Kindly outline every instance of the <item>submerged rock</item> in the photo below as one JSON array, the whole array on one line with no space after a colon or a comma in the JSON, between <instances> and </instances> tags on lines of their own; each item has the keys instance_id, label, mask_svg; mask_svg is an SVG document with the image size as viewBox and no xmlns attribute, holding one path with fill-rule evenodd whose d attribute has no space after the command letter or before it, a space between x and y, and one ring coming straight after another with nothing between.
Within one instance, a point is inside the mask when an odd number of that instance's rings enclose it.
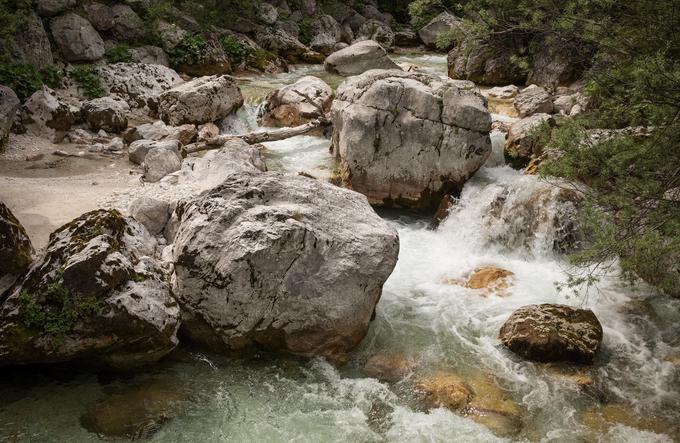
<instances>
[{"instance_id":1,"label":"submerged rock","mask_svg":"<svg viewBox=\"0 0 680 443\"><path fill-rule=\"evenodd\" d=\"M342 184L366 195L372 204L434 211L444 195L459 192L463 185L481 166L491 153L490 129L491 119L484 99L471 82L450 80L427 74L373 70L345 81L337 90L337 97L332 106L331 117L334 126L333 139L333 152L340 162L338 174Z\"/></svg>"},{"instance_id":2,"label":"submerged rock","mask_svg":"<svg viewBox=\"0 0 680 443\"><path fill-rule=\"evenodd\" d=\"M591 363L600 345L603 335L602 327L596 317L591 310L573 308L565 305L549 304L529 305L516 310L503 325L499 334L499 340L513 352L527 359L545 362L556 362L563 361L579 363Z\"/></svg>"},{"instance_id":3,"label":"submerged rock","mask_svg":"<svg viewBox=\"0 0 680 443\"><path fill-rule=\"evenodd\" d=\"M238 86L226 76L211 76L209 77L201 77L175 87L161 94L158 108L160 118L168 124L177 125L188 123L200 124L214 121L224 118L243 105L243 96Z\"/></svg>"},{"instance_id":4,"label":"submerged rock","mask_svg":"<svg viewBox=\"0 0 680 443\"><path fill-rule=\"evenodd\" d=\"M334 95L332 88L322 80L313 76L305 76L290 85L285 86L269 94L266 101L261 109L262 116L260 118L261 124L265 126L286 126L290 127L305 124L311 120L322 116L322 111L329 112ZM312 103L304 97L309 97Z\"/></svg>"},{"instance_id":5,"label":"submerged rock","mask_svg":"<svg viewBox=\"0 0 680 443\"><path fill-rule=\"evenodd\" d=\"M180 202L176 210L177 226L173 251L175 268L174 291L183 307L183 329L191 339L224 350L250 350L258 348L304 356L323 356L335 361L345 361L348 352L362 340L385 281L395 266L398 253L398 238L395 230L374 213L363 196L313 179L276 173L236 172L229 176L222 184L194 199Z\"/></svg>"},{"instance_id":6,"label":"submerged rock","mask_svg":"<svg viewBox=\"0 0 680 443\"><path fill-rule=\"evenodd\" d=\"M392 382L396 382L403 379L409 375L415 367L417 362L405 354L397 353L382 353L371 356L366 362L361 371L366 375L382 381Z\"/></svg>"},{"instance_id":7,"label":"submerged rock","mask_svg":"<svg viewBox=\"0 0 680 443\"><path fill-rule=\"evenodd\" d=\"M0 201L0 300L2 300L4 291L8 289L15 281L17 277L24 273L29 267L32 261L32 257L34 250L31 242L24 228L19 221L5 204Z\"/></svg>"},{"instance_id":8,"label":"submerged rock","mask_svg":"<svg viewBox=\"0 0 680 443\"><path fill-rule=\"evenodd\" d=\"M349 76L361 74L372 69L400 69L399 66L388 57L387 53L379 43L371 40L366 40L351 45L334 53L327 57L324 64L326 71L345 76Z\"/></svg>"},{"instance_id":9,"label":"submerged rock","mask_svg":"<svg viewBox=\"0 0 680 443\"><path fill-rule=\"evenodd\" d=\"M462 413L468 405L473 396L473 392L470 386L461 378L455 374L447 372L438 372L422 379L415 384L415 389L425 396L425 399L431 407L445 407L456 412Z\"/></svg>"},{"instance_id":10,"label":"submerged rock","mask_svg":"<svg viewBox=\"0 0 680 443\"><path fill-rule=\"evenodd\" d=\"M141 225L113 210L97 210L83 215L52 233L44 255L35 261L22 283L14 288L0 306L0 365L8 365L62 362L81 359L89 364L102 364L117 368L128 368L155 362L174 348L177 343L176 332L179 325L179 309L170 292L165 276L153 258L156 242Z\"/></svg>"},{"instance_id":11,"label":"submerged rock","mask_svg":"<svg viewBox=\"0 0 680 443\"><path fill-rule=\"evenodd\" d=\"M162 380L150 380L139 386L131 387L115 393L89 406L80 418L81 425L90 432L97 434L104 437L129 439L133 440L150 438L154 434L165 424L181 412L187 405L189 400L186 387L176 381Z\"/></svg>"}]
</instances>

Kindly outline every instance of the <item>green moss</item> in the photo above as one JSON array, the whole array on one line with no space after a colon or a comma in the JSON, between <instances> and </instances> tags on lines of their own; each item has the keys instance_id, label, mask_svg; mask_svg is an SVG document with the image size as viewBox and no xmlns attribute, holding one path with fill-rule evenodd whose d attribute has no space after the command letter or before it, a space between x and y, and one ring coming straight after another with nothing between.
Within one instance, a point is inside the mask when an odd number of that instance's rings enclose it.
<instances>
[{"instance_id":1,"label":"green moss","mask_svg":"<svg viewBox=\"0 0 680 443\"><path fill-rule=\"evenodd\" d=\"M83 90L85 96L90 99L98 98L106 95L106 91L102 87L99 75L94 66L90 65L82 65L77 67L71 72L71 76L79 87Z\"/></svg>"}]
</instances>

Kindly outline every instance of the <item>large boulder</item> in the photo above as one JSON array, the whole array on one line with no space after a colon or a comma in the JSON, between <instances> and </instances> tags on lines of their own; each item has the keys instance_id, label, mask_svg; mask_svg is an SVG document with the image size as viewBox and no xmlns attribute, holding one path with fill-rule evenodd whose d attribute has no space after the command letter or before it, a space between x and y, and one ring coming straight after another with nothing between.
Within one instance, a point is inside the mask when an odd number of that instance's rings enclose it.
<instances>
[{"instance_id":1,"label":"large boulder","mask_svg":"<svg viewBox=\"0 0 680 443\"><path fill-rule=\"evenodd\" d=\"M332 17L328 15L323 15L316 20L315 19L312 29L313 36L309 45L311 49L325 55L330 54L337 43L341 42L342 36L342 29L339 23Z\"/></svg>"},{"instance_id":2,"label":"large boulder","mask_svg":"<svg viewBox=\"0 0 680 443\"><path fill-rule=\"evenodd\" d=\"M381 21L373 20L367 20L362 25L357 32L355 36L357 40L361 41L366 40L372 40L377 42L385 49L390 50L394 48L395 42L395 35L390 26Z\"/></svg>"},{"instance_id":3,"label":"large boulder","mask_svg":"<svg viewBox=\"0 0 680 443\"><path fill-rule=\"evenodd\" d=\"M433 212L445 194L459 192L463 185L482 165L491 153L490 129L491 119L485 101L472 82L450 80L427 74L374 70L346 80L338 89L332 107L331 116L334 127L332 148L339 161L338 178L344 185L368 196L369 202L377 205L405 207Z\"/></svg>"},{"instance_id":4,"label":"large boulder","mask_svg":"<svg viewBox=\"0 0 680 443\"><path fill-rule=\"evenodd\" d=\"M141 165L143 164L148 153L157 149L169 150L173 152L179 157L180 145L179 141L175 139L157 140L145 140L138 140L131 143L128 149L129 160L134 163Z\"/></svg>"},{"instance_id":5,"label":"large boulder","mask_svg":"<svg viewBox=\"0 0 680 443\"><path fill-rule=\"evenodd\" d=\"M569 48L575 47L573 42L562 44L558 41L552 41L545 38L536 45L537 50L532 56L532 67L526 84L535 84L546 88L549 90L555 90L558 86L568 84L577 79L582 72L583 68L583 57L588 51L587 45L583 43L579 51L574 51Z\"/></svg>"},{"instance_id":6,"label":"large boulder","mask_svg":"<svg viewBox=\"0 0 680 443\"><path fill-rule=\"evenodd\" d=\"M419 37L413 30L407 28L401 30L394 33L394 42L395 46L402 47L416 47L421 43Z\"/></svg>"},{"instance_id":7,"label":"large boulder","mask_svg":"<svg viewBox=\"0 0 680 443\"><path fill-rule=\"evenodd\" d=\"M513 122L510 126L506 140L505 151L505 155L519 166L522 166L530 160L532 156L536 157L541 155L541 147L539 143L539 137L535 133L536 129L544 123L548 123L551 127L555 125L555 121L549 114L539 113Z\"/></svg>"},{"instance_id":8,"label":"large boulder","mask_svg":"<svg viewBox=\"0 0 680 443\"><path fill-rule=\"evenodd\" d=\"M513 352L527 359L545 362L558 362L591 363L599 347L603 337L602 327L594 313L590 310L573 308L565 305L551 304L525 306L515 311L502 326L499 335L499 340Z\"/></svg>"},{"instance_id":9,"label":"large boulder","mask_svg":"<svg viewBox=\"0 0 680 443\"><path fill-rule=\"evenodd\" d=\"M37 12L40 16L53 16L65 11L77 5L77 0L37 0L35 4Z\"/></svg>"},{"instance_id":10,"label":"large boulder","mask_svg":"<svg viewBox=\"0 0 680 443\"><path fill-rule=\"evenodd\" d=\"M127 127L128 123L127 114L131 108L123 101L117 100L110 96L107 96L91 100L83 104L82 113L90 128L94 130L98 130L102 129L108 132L118 133L124 131Z\"/></svg>"},{"instance_id":11,"label":"large boulder","mask_svg":"<svg viewBox=\"0 0 680 443\"><path fill-rule=\"evenodd\" d=\"M104 43L101 37L87 20L74 13L67 14L53 18L50 22L50 27L54 41L65 59L72 62L83 61L93 61L101 59L105 53Z\"/></svg>"},{"instance_id":12,"label":"large boulder","mask_svg":"<svg viewBox=\"0 0 680 443\"><path fill-rule=\"evenodd\" d=\"M18 62L31 65L40 68L54 64L53 56L49 40L41 19L35 14L29 14L19 28L18 33L14 41L14 45L13 52Z\"/></svg>"},{"instance_id":13,"label":"large boulder","mask_svg":"<svg viewBox=\"0 0 680 443\"><path fill-rule=\"evenodd\" d=\"M144 172L143 179L147 182L157 182L167 175L180 170L182 159L180 154L174 150L161 148L162 149L153 149L149 151L145 157L142 165Z\"/></svg>"},{"instance_id":14,"label":"large boulder","mask_svg":"<svg viewBox=\"0 0 680 443\"><path fill-rule=\"evenodd\" d=\"M160 118L168 124L177 125L188 123L200 124L215 121L225 117L243 105L243 96L238 86L226 76L211 76L198 78L170 89L160 95L158 111Z\"/></svg>"},{"instance_id":15,"label":"large boulder","mask_svg":"<svg viewBox=\"0 0 680 443\"><path fill-rule=\"evenodd\" d=\"M104 32L111 30L114 26L116 24L113 10L107 5L97 2L92 2L90 3L86 3L83 7L85 15L88 20L97 31Z\"/></svg>"},{"instance_id":16,"label":"large boulder","mask_svg":"<svg viewBox=\"0 0 680 443\"><path fill-rule=\"evenodd\" d=\"M14 122L21 103L19 99L12 89L4 86L0 85L0 152L2 152L7 144L9 139L10 131Z\"/></svg>"},{"instance_id":17,"label":"large boulder","mask_svg":"<svg viewBox=\"0 0 680 443\"><path fill-rule=\"evenodd\" d=\"M52 90L46 86L42 86L44 87L37 91L28 98L24 104L22 110L22 123L29 133L46 138L56 143L60 142L76 120L69 105L58 98Z\"/></svg>"},{"instance_id":18,"label":"large boulder","mask_svg":"<svg viewBox=\"0 0 680 443\"><path fill-rule=\"evenodd\" d=\"M130 57L132 62L147 64L159 64L167 67L170 65L168 56L162 48L150 45L145 45L130 50Z\"/></svg>"},{"instance_id":19,"label":"large boulder","mask_svg":"<svg viewBox=\"0 0 680 443\"><path fill-rule=\"evenodd\" d=\"M273 53L283 58L290 63L321 63L323 60L323 55L310 49L304 45L296 38L281 28L266 28L262 27L253 32L253 37L256 43L265 50Z\"/></svg>"},{"instance_id":20,"label":"large boulder","mask_svg":"<svg viewBox=\"0 0 680 443\"><path fill-rule=\"evenodd\" d=\"M389 58L384 48L379 43L370 40L355 43L346 48L340 50L327 57L324 64L326 71L345 76L357 75L372 69L400 69L396 63Z\"/></svg>"},{"instance_id":21,"label":"large boulder","mask_svg":"<svg viewBox=\"0 0 680 443\"><path fill-rule=\"evenodd\" d=\"M164 20L159 20L156 25L156 30L160 38L162 45L165 50L169 50L177 46L184 38L187 34L187 31L186 31L176 24L170 23Z\"/></svg>"},{"instance_id":22,"label":"large boulder","mask_svg":"<svg viewBox=\"0 0 680 443\"><path fill-rule=\"evenodd\" d=\"M553 105L552 96L542 87L535 85L530 85L519 92L515 98L515 102L514 105L520 117L522 118L539 113L552 113L553 109Z\"/></svg>"},{"instance_id":23,"label":"large boulder","mask_svg":"<svg viewBox=\"0 0 680 443\"><path fill-rule=\"evenodd\" d=\"M439 35L455 27L460 26L460 20L452 14L445 11L435 17L426 25L417 32L422 42L429 48L436 48Z\"/></svg>"},{"instance_id":24,"label":"large boulder","mask_svg":"<svg viewBox=\"0 0 680 443\"><path fill-rule=\"evenodd\" d=\"M262 114L259 121L265 126L298 126L321 116L322 111L329 112L334 95L332 88L322 80L313 76L306 76L293 83L270 93L261 109ZM311 104L305 97L309 97Z\"/></svg>"},{"instance_id":25,"label":"large boulder","mask_svg":"<svg viewBox=\"0 0 680 443\"><path fill-rule=\"evenodd\" d=\"M112 29L114 36L122 40L132 41L144 38L146 34L146 28L144 23L142 20L134 11L130 6L122 4L116 4L110 8L113 15L114 25Z\"/></svg>"},{"instance_id":26,"label":"large boulder","mask_svg":"<svg viewBox=\"0 0 680 443\"><path fill-rule=\"evenodd\" d=\"M165 66L136 63L117 63L115 64L107 64L97 68L101 83L108 93L115 95L123 99L132 107L148 107L154 111L157 107L160 94L181 83L183 79L173 70Z\"/></svg>"},{"instance_id":27,"label":"large boulder","mask_svg":"<svg viewBox=\"0 0 680 443\"><path fill-rule=\"evenodd\" d=\"M0 300L2 300L3 294L15 281L17 277L27 271L32 261L33 249L32 244L24 228L18 220L4 203L0 201Z\"/></svg>"},{"instance_id":28,"label":"large boulder","mask_svg":"<svg viewBox=\"0 0 680 443\"><path fill-rule=\"evenodd\" d=\"M487 85L505 85L513 83L523 83L526 78L526 74L512 62L512 53L485 43L474 41L465 41L448 52L447 60L449 77L453 78L470 80L476 83Z\"/></svg>"},{"instance_id":29,"label":"large boulder","mask_svg":"<svg viewBox=\"0 0 680 443\"><path fill-rule=\"evenodd\" d=\"M52 233L44 255L34 263L21 285L14 288L0 306L0 365L50 363L79 360L92 365L102 364L117 368L128 368L155 362L174 348L177 343L176 333L179 325L179 309L171 294L165 276L153 258L156 242L144 228L131 218L124 217L116 210L97 210L81 216Z\"/></svg>"},{"instance_id":30,"label":"large boulder","mask_svg":"<svg viewBox=\"0 0 680 443\"><path fill-rule=\"evenodd\" d=\"M179 222L173 249L175 267L174 292L178 297L183 310L183 330L194 340L225 350L244 350L263 349L305 356L323 356L336 361L346 361L349 353L364 337L384 283L396 264L399 249L396 231L375 214L362 195L313 179L270 172L238 172L231 175L220 185L196 198L179 203L176 212Z\"/></svg>"}]
</instances>

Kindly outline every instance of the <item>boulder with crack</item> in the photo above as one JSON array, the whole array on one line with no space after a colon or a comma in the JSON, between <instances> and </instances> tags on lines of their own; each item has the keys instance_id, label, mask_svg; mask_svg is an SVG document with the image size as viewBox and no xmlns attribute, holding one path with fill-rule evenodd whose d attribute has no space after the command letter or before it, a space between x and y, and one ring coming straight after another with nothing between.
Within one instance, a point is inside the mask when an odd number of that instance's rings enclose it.
<instances>
[{"instance_id":1,"label":"boulder with crack","mask_svg":"<svg viewBox=\"0 0 680 443\"><path fill-rule=\"evenodd\" d=\"M427 74L375 70L347 79L337 90L337 97L332 106L331 117L334 126L332 149L339 161L337 177L343 185L366 195L372 204L393 207L402 207L425 211L434 211L444 195L459 192L465 182L484 164L491 151L490 131L491 117L487 109L486 101L472 82L450 80Z\"/></svg>"},{"instance_id":2,"label":"boulder with crack","mask_svg":"<svg viewBox=\"0 0 680 443\"><path fill-rule=\"evenodd\" d=\"M346 361L349 353L364 337L384 283L396 264L399 246L397 232L372 210L363 196L314 179L271 172L236 172L215 188L197 197L180 202L175 212L178 222L173 249L175 275L173 289L183 308L183 330L194 340L222 350L237 351L260 349L283 352L301 356L323 356L336 361Z\"/></svg>"}]
</instances>

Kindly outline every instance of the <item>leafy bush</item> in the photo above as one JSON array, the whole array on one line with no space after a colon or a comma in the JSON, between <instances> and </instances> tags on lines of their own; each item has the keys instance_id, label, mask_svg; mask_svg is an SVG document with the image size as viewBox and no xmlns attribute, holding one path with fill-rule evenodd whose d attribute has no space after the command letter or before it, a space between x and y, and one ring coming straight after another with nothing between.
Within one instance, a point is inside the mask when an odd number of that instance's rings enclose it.
<instances>
[{"instance_id":1,"label":"leafy bush","mask_svg":"<svg viewBox=\"0 0 680 443\"><path fill-rule=\"evenodd\" d=\"M94 66L90 65L82 65L75 68L70 74L76 83L84 92L84 94L87 98L92 99L102 97L106 95L106 91L102 87L99 75Z\"/></svg>"},{"instance_id":2,"label":"leafy bush","mask_svg":"<svg viewBox=\"0 0 680 443\"><path fill-rule=\"evenodd\" d=\"M306 17L298 23L299 31L299 41L307 46L310 43L313 37L313 25L317 18L311 17Z\"/></svg>"},{"instance_id":3,"label":"leafy bush","mask_svg":"<svg viewBox=\"0 0 680 443\"><path fill-rule=\"evenodd\" d=\"M125 43L120 43L108 51L106 55L109 62L112 63L129 62L131 59L131 55L129 45Z\"/></svg>"},{"instance_id":4,"label":"leafy bush","mask_svg":"<svg viewBox=\"0 0 680 443\"><path fill-rule=\"evenodd\" d=\"M63 73L59 70L52 66L46 67L39 70L34 66L26 64L0 64L0 83L9 87L13 90L22 101L27 98L44 85L54 88L60 87L63 77Z\"/></svg>"},{"instance_id":5,"label":"leafy bush","mask_svg":"<svg viewBox=\"0 0 680 443\"><path fill-rule=\"evenodd\" d=\"M236 66L246 61L253 52L252 48L240 42L234 38L228 35L226 35L220 39L220 43L231 63Z\"/></svg>"},{"instance_id":6,"label":"leafy bush","mask_svg":"<svg viewBox=\"0 0 680 443\"><path fill-rule=\"evenodd\" d=\"M175 48L169 49L168 54L172 67L186 66L195 64L199 61L201 54L207 45L205 38L199 34L191 34L187 33Z\"/></svg>"},{"instance_id":7,"label":"leafy bush","mask_svg":"<svg viewBox=\"0 0 680 443\"><path fill-rule=\"evenodd\" d=\"M0 64L11 62L11 51L17 32L25 22L26 18L32 13L32 0L0 0Z\"/></svg>"},{"instance_id":8,"label":"leafy bush","mask_svg":"<svg viewBox=\"0 0 680 443\"><path fill-rule=\"evenodd\" d=\"M440 0L415 0L409 4L408 8L414 28L418 30L425 26L433 18L446 9L444 3Z\"/></svg>"}]
</instances>

